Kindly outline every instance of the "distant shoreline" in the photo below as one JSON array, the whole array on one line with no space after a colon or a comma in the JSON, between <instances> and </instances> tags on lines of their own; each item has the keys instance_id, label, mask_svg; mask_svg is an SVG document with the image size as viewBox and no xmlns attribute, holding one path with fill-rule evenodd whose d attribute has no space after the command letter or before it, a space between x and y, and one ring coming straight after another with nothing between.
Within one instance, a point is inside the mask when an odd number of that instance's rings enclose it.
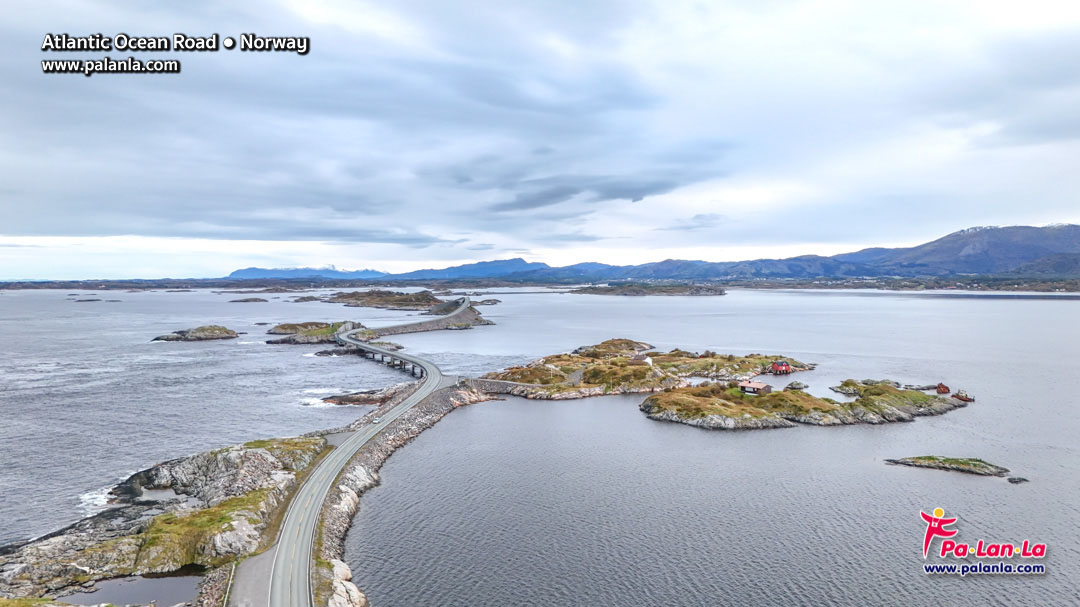
<instances>
[{"instance_id":1,"label":"distant shoreline","mask_svg":"<svg viewBox=\"0 0 1080 607\"><path fill-rule=\"evenodd\" d=\"M957 278L893 279L771 279L749 280L669 280L582 282L521 282L496 279L383 281L327 279L199 279L27 280L0 280L0 292L17 290L132 291L211 289L273 289L279 293L298 293L311 290L377 288L409 288L424 287L437 290L456 289L541 289L537 293L564 293L572 289L589 289L583 292L600 295L617 295L628 287L639 285L649 294L694 287L722 290L776 290L911 293L960 297L983 293L1009 293L1068 298L1068 294L1080 294L1080 279L1008 279L993 277L965 277ZM610 294L596 285L612 285Z\"/></svg>"}]
</instances>

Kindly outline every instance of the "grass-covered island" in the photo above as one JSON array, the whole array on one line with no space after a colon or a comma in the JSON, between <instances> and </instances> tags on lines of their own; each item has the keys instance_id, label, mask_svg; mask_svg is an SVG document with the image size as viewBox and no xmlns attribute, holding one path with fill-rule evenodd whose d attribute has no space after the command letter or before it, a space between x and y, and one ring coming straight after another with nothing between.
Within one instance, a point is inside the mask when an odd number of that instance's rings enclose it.
<instances>
[{"instance_id":1,"label":"grass-covered island","mask_svg":"<svg viewBox=\"0 0 1080 607\"><path fill-rule=\"evenodd\" d=\"M966 405L963 401L895 387L891 381L866 383L848 380L842 385L851 387L857 399L850 402L839 402L833 399L814 396L801 390L791 389L759 395L744 393L736 383L713 383L671 390L649 397L639 407L650 419L675 422L711 429L753 429L791 427L801 424L825 426L855 424L876 424L911 421L918 416L938 415Z\"/></svg>"},{"instance_id":2,"label":"grass-covered island","mask_svg":"<svg viewBox=\"0 0 1080 607\"><path fill-rule=\"evenodd\" d=\"M793 371L807 370L814 366L788 357L753 354L742 356L718 354L710 351L701 354L677 349L667 352L654 352L650 344L621 338L607 340L599 344L581 347L569 353L551 355L525 365L487 374L477 381L490 390L538 399L565 399L608 394L652 392L689 386L688 377L705 377L729 381L748 379L767 371L769 365L778 360L786 361Z\"/></svg>"},{"instance_id":3,"label":"grass-covered island","mask_svg":"<svg viewBox=\"0 0 1080 607\"><path fill-rule=\"evenodd\" d=\"M1006 468L994 465L977 458L950 458L939 456L928 455L896 459L885 459L886 464L954 471L984 476L1006 477L1010 471Z\"/></svg>"},{"instance_id":4,"label":"grass-covered island","mask_svg":"<svg viewBox=\"0 0 1080 607\"><path fill-rule=\"evenodd\" d=\"M674 296L719 296L727 294L725 289L717 285L695 284L664 284L642 283L620 283L609 285L580 287L569 292L579 294L630 296L646 296L651 295Z\"/></svg>"}]
</instances>

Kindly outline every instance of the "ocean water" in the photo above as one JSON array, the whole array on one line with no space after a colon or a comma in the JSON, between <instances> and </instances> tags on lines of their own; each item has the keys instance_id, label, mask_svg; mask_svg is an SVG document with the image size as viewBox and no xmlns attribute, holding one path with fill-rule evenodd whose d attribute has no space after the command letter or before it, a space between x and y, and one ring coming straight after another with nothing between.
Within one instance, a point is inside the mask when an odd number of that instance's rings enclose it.
<instances>
[{"instance_id":1,"label":"ocean water","mask_svg":"<svg viewBox=\"0 0 1080 607\"><path fill-rule=\"evenodd\" d=\"M517 357L519 362L619 335L698 351L782 353L820 364L816 371L794 375L819 395L846 377L947 384L970 391L978 402L943 416L890 425L724 432L651 421L637 410L641 395L554 402L511 399L460 408L391 457L382 470L382 484L365 495L347 543L347 556L357 583L379 607L503 605L1051 605L1080 605L1074 581L1080 572L1080 426L1076 412L1080 390L1079 301L992 297L960 298L886 293L733 291L721 298L628 298L564 295L498 295L504 304L484 310L499 326L472 331L453 343L433 334L400 337L413 350L427 352L451 371L472 372L499 357ZM1036 576L927 577L922 568L923 512L938 507L959 518L957 541L1047 542L1046 574ZM1027 483L886 465L883 459L928 454L984 458L1031 480Z\"/></svg>"},{"instance_id":2,"label":"ocean water","mask_svg":"<svg viewBox=\"0 0 1080 607\"><path fill-rule=\"evenodd\" d=\"M734 291L722 298L610 297L498 290L502 304L480 309L498 325L471 330L395 336L394 340L438 362L447 373L473 375L614 337L631 337L665 348L785 354L820 365L816 371L794 375L819 395L844 378L883 378L964 388L979 400L965 409L907 424L721 433L648 420L637 410L641 395L552 402L510 399L460 408L392 456L382 470L382 484L364 496L346 550L356 581L377 606L458 605L871 605L1067 605L1080 603L1073 581L1080 572L1080 456L1076 393L1080 393L1078 301L994 297L961 298L872 292ZM402 380L401 374L362 359L312 357L318 346L268 346L257 322L354 319L372 326L401 322L409 313L310 303L226 303L238 294L99 292L95 297L122 302L75 303L62 291L0 292L0 331L6 346L0 365L0 446L8 460L0 469L0 543L46 533L94 509L102 488L154 462L261 437L289 435L344 424L363 413L355 408L305 406L330 392L378 387ZM1020 577L927 577L922 571L920 511L938 507L959 518L960 540L1047 542L1046 575ZM926 454L982 457L1032 481L1015 487L1000 479L887 466L882 459ZM212 322L249 333L234 341L197 343L149 343L155 335Z\"/></svg>"},{"instance_id":3,"label":"ocean water","mask_svg":"<svg viewBox=\"0 0 1080 607\"><path fill-rule=\"evenodd\" d=\"M0 544L44 534L103 508L108 487L130 474L160 461L263 437L288 436L349 423L366 409L325 405L319 398L332 393L380 387L408 379L396 371L352 357L314 357L324 346L267 345L266 323L348 319L374 324L394 322L411 314L320 303L290 303L286 295L267 295L268 303L227 303L244 295L198 291L189 293L86 291L69 298L70 291L0 291L0 334L3 338L3 354L0 358L0 451L6 460L0 467ZM204 324L219 324L248 333L232 340L204 342L150 342L155 336ZM75 298L117 299L122 301L75 303Z\"/></svg>"}]
</instances>

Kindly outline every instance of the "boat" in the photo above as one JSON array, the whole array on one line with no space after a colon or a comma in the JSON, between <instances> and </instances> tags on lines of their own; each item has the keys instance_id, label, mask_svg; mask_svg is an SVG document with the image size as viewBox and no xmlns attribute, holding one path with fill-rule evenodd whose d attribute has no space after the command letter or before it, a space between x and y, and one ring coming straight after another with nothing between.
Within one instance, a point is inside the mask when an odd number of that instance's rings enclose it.
<instances>
[{"instance_id":1,"label":"boat","mask_svg":"<svg viewBox=\"0 0 1080 607\"><path fill-rule=\"evenodd\" d=\"M967 394L964 390L959 390L951 396L958 400L965 402L973 402L976 400Z\"/></svg>"},{"instance_id":2,"label":"boat","mask_svg":"<svg viewBox=\"0 0 1080 607\"><path fill-rule=\"evenodd\" d=\"M936 393L944 395L950 393L950 388L943 383L939 383L936 387Z\"/></svg>"}]
</instances>

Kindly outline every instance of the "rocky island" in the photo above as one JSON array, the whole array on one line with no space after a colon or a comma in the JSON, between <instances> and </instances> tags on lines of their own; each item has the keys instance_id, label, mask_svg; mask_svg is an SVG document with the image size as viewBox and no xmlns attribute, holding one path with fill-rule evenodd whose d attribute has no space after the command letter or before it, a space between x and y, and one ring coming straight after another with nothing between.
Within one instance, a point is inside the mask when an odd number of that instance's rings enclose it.
<instances>
[{"instance_id":1,"label":"rocky island","mask_svg":"<svg viewBox=\"0 0 1080 607\"><path fill-rule=\"evenodd\" d=\"M155 337L152 341L201 341L231 339L238 337L238 333L223 326L217 325L208 325L195 328L176 331L170 334Z\"/></svg>"},{"instance_id":2,"label":"rocky island","mask_svg":"<svg viewBox=\"0 0 1080 607\"><path fill-rule=\"evenodd\" d=\"M952 471L984 476L1006 477L1010 473L1009 469L994 465L977 458L950 458L939 456L928 455L896 459L886 459L885 463L892 465L898 465ZM1028 481L1021 477L1009 477L1009 482L1015 484Z\"/></svg>"},{"instance_id":3,"label":"rocky island","mask_svg":"<svg viewBox=\"0 0 1080 607\"><path fill-rule=\"evenodd\" d=\"M569 293L598 295L635 296L659 295L664 296L717 296L726 295L725 289L717 285L705 284L663 284L641 283L620 283L620 284L596 286L588 286L570 290Z\"/></svg>"},{"instance_id":4,"label":"rocky island","mask_svg":"<svg viewBox=\"0 0 1080 607\"><path fill-rule=\"evenodd\" d=\"M833 399L816 397L796 388L762 394L748 394L736 383L709 384L673 390L650 397L639 406L650 419L676 422L711 429L753 429L791 427L801 424L825 426L856 424L877 424L910 421L919 416L938 415L966 405L963 401L894 387L891 382L880 382L868 385L848 380L843 384L856 386L854 395L858 397L853 402L839 402Z\"/></svg>"},{"instance_id":5,"label":"rocky island","mask_svg":"<svg viewBox=\"0 0 1080 607\"><path fill-rule=\"evenodd\" d=\"M362 324L349 321L342 321L333 323L319 322L287 323L277 325L266 332L271 335L284 335L284 337L267 341L268 344L331 344L336 343L336 335L340 332L345 332L365 328Z\"/></svg>"},{"instance_id":6,"label":"rocky island","mask_svg":"<svg viewBox=\"0 0 1080 607\"><path fill-rule=\"evenodd\" d=\"M548 356L525 365L485 375L472 383L481 390L515 395L533 399L547 399L558 400L610 394L655 392L690 386L689 377L705 377L730 381L749 379L766 371L771 363L780 360L787 362L793 370L807 370L814 366L790 358L757 354L742 356L722 355L711 352L700 354L677 349L669 352L654 352L649 344L628 339L611 339L595 345L580 347L569 353Z\"/></svg>"},{"instance_id":7,"label":"rocky island","mask_svg":"<svg viewBox=\"0 0 1080 607\"><path fill-rule=\"evenodd\" d=\"M409 293L381 290L372 290L368 291L338 292L322 300L331 303L341 303L348 307L368 307L393 310L416 311L426 311L435 306L446 302L434 296L431 291L426 290L414 293Z\"/></svg>"},{"instance_id":8,"label":"rocky island","mask_svg":"<svg viewBox=\"0 0 1080 607\"><path fill-rule=\"evenodd\" d=\"M773 392L767 384L748 381L760 375L774 373L785 375L813 369L815 365L784 356L753 354L741 356L711 352L698 353L677 349L666 352L653 351L649 344L627 339L612 339L593 346L583 346L569 353L548 356L525 365L488 374L469 383L484 392L509 394L534 399L562 400L609 394L652 393L639 407L651 420L676 422L711 429L756 429L793 427L800 424L815 425L877 424L910 421L919 416L938 415L968 404L960 400L900 388L898 383L887 380L847 380L833 390L855 398L851 403L818 397L805 392L806 385L797 381L789 382L784 390ZM691 386L690 377L707 378L715 381Z\"/></svg>"}]
</instances>

